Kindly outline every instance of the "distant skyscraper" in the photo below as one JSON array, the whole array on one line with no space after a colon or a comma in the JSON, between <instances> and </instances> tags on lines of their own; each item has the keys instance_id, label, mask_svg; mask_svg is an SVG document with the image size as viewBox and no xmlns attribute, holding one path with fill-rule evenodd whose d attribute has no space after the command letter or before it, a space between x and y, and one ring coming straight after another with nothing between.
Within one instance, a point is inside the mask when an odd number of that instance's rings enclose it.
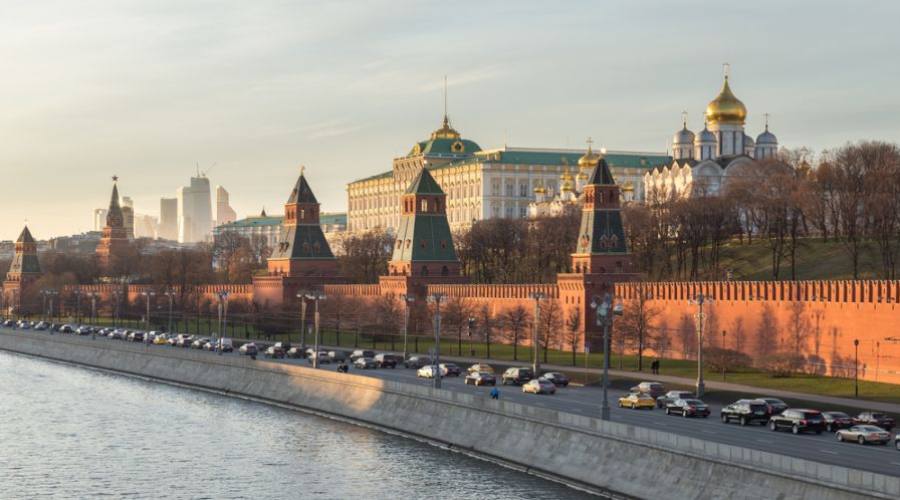
<instances>
[{"instance_id":1,"label":"distant skyscraper","mask_svg":"<svg viewBox=\"0 0 900 500\"><path fill-rule=\"evenodd\" d=\"M93 231L101 231L106 224L106 218L108 210L104 208L98 208L93 211Z\"/></svg>"},{"instance_id":2,"label":"distant skyscraper","mask_svg":"<svg viewBox=\"0 0 900 500\"><path fill-rule=\"evenodd\" d=\"M236 213L229 204L229 193L223 186L217 186L216 191L216 219L215 223L217 226L230 223L236 221Z\"/></svg>"},{"instance_id":3,"label":"distant skyscraper","mask_svg":"<svg viewBox=\"0 0 900 500\"><path fill-rule=\"evenodd\" d=\"M124 221L124 225L128 239L135 239L134 222L135 218L133 201L130 197L124 196L122 198L122 204L121 208Z\"/></svg>"},{"instance_id":4,"label":"distant skyscraper","mask_svg":"<svg viewBox=\"0 0 900 500\"><path fill-rule=\"evenodd\" d=\"M160 203L160 212L158 232L158 237L162 239L173 240L178 240L178 198L161 198Z\"/></svg>"},{"instance_id":5,"label":"distant skyscraper","mask_svg":"<svg viewBox=\"0 0 900 500\"><path fill-rule=\"evenodd\" d=\"M194 243L206 241L210 238L212 229L212 213L210 184L208 178L202 175L198 177L192 177L190 186L180 187L177 192L178 214L178 242L183 243Z\"/></svg>"},{"instance_id":6,"label":"distant skyscraper","mask_svg":"<svg viewBox=\"0 0 900 500\"><path fill-rule=\"evenodd\" d=\"M137 214L134 220L134 232L136 238L150 238L155 239L158 235L158 218L149 215Z\"/></svg>"}]
</instances>

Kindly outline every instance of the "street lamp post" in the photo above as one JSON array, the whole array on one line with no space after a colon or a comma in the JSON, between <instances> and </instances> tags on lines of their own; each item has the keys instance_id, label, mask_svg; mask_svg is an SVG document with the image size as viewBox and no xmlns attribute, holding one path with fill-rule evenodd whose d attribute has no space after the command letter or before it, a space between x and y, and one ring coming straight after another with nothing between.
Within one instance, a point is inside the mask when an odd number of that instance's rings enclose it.
<instances>
[{"instance_id":1,"label":"street lamp post","mask_svg":"<svg viewBox=\"0 0 900 500\"><path fill-rule=\"evenodd\" d=\"M305 341L306 317L306 311L307 307L306 300L306 293L301 291L296 295L300 300L301 315L300 334L300 344L302 355L305 355L306 350Z\"/></svg>"},{"instance_id":2,"label":"street lamp post","mask_svg":"<svg viewBox=\"0 0 900 500\"><path fill-rule=\"evenodd\" d=\"M532 335L533 365L533 376L536 378L540 376L539 343L540 310L540 301L545 298L545 294L541 292L536 292L530 295L534 299L535 303L534 323Z\"/></svg>"},{"instance_id":3,"label":"street lamp post","mask_svg":"<svg viewBox=\"0 0 900 500\"><path fill-rule=\"evenodd\" d=\"M854 380L854 397L858 397L859 390L858 379L858 371L859 366L858 357L858 352L859 340L854 338L855 357Z\"/></svg>"},{"instance_id":4,"label":"street lamp post","mask_svg":"<svg viewBox=\"0 0 900 500\"><path fill-rule=\"evenodd\" d=\"M46 321L47 319L47 290L42 290L38 293L40 293L42 300L42 307L41 311L42 321Z\"/></svg>"},{"instance_id":5,"label":"street lamp post","mask_svg":"<svg viewBox=\"0 0 900 500\"><path fill-rule=\"evenodd\" d=\"M442 293L433 293L428 299L430 303L434 304L435 308L434 319L434 354L432 364L432 373L435 389L440 389L441 385L442 373L440 367L440 339L441 313L440 309L444 296Z\"/></svg>"},{"instance_id":6,"label":"street lamp post","mask_svg":"<svg viewBox=\"0 0 900 500\"><path fill-rule=\"evenodd\" d=\"M168 317L167 332L171 334L173 326L173 311L174 293L172 290L168 290L164 293L168 299Z\"/></svg>"},{"instance_id":7,"label":"street lamp post","mask_svg":"<svg viewBox=\"0 0 900 500\"><path fill-rule=\"evenodd\" d=\"M54 316L54 299L58 294L58 292L54 290L49 290L47 293L49 297L49 320L52 324ZM50 330L52 333L52 328Z\"/></svg>"},{"instance_id":8,"label":"street lamp post","mask_svg":"<svg viewBox=\"0 0 900 500\"><path fill-rule=\"evenodd\" d=\"M696 316L697 322L698 345L696 391L696 397L702 398L705 391L705 387L703 375L703 324L705 317L703 310L704 304L712 301L701 293L689 302L693 304L697 304L699 308L698 312Z\"/></svg>"},{"instance_id":9,"label":"street lamp post","mask_svg":"<svg viewBox=\"0 0 900 500\"><path fill-rule=\"evenodd\" d=\"M223 340L225 337L227 329L227 323L228 301L229 291L220 291L218 294L219 299L220 321L220 332L218 332L217 337L214 344L219 355L223 355Z\"/></svg>"},{"instance_id":10,"label":"street lamp post","mask_svg":"<svg viewBox=\"0 0 900 500\"><path fill-rule=\"evenodd\" d=\"M875 380L877 383L879 374L880 368L880 341L876 341L876 361Z\"/></svg>"},{"instance_id":11,"label":"street lamp post","mask_svg":"<svg viewBox=\"0 0 900 500\"><path fill-rule=\"evenodd\" d=\"M73 292L76 298L76 309L74 317L74 321L76 324L80 324L80 298L82 294L81 289L77 289Z\"/></svg>"},{"instance_id":12,"label":"street lamp post","mask_svg":"<svg viewBox=\"0 0 900 500\"><path fill-rule=\"evenodd\" d=\"M150 291L146 291L141 293L146 299L146 309L145 326L145 330L149 332L150 328L150 303L151 297L155 296L155 292Z\"/></svg>"},{"instance_id":13,"label":"street lamp post","mask_svg":"<svg viewBox=\"0 0 900 500\"><path fill-rule=\"evenodd\" d=\"M610 346L610 330L613 320L613 315L622 315L622 308L620 304L613 306L613 298L610 293L606 293L601 301L595 296L592 300L590 307L596 311L596 324L603 327L603 340L604 358L602 382L601 420L610 420L610 410L608 398L609 377L608 373L610 362L609 348Z\"/></svg>"},{"instance_id":14,"label":"street lamp post","mask_svg":"<svg viewBox=\"0 0 900 500\"><path fill-rule=\"evenodd\" d=\"M403 358L405 361L408 357L408 333L410 312L411 304L414 303L415 299L414 295L408 294L403 294L401 297L405 305L405 316L403 330Z\"/></svg>"},{"instance_id":15,"label":"street lamp post","mask_svg":"<svg viewBox=\"0 0 900 500\"><path fill-rule=\"evenodd\" d=\"M90 317L92 340L96 340L96 301L98 294L92 291L89 295L91 299L91 315Z\"/></svg>"},{"instance_id":16,"label":"street lamp post","mask_svg":"<svg viewBox=\"0 0 900 500\"><path fill-rule=\"evenodd\" d=\"M721 346L723 353L726 351L726 330L722 330L722 342ZM722 360L722 372L723 382L726 381L726 377L727 363L725 360Z\"/></svg>"},{"instance_id":17,"label":"street lamp post","mask_svg":"<svg viewBox=\"0 0 900 500\"><path fill-rule=\"evenodd\" d=\"M113 324L114 327L118 327L119 317L120 297L120 293L117 289L113 294L115 301L114 313Z\"/></svg>"},{"instance_id":18,"label":"street lamp post","mask_svg":"<svg viewBox=\"0 0 900 500\"><path fill-rule=\"evenodd\" d=\"M319 364L320 317L319 310L319 300L325 300L325 294L319 291L313 291L313 292L306 294L306 298L314 302L314 348L313 367L314 369L318 368Z\"/></svg>"},{"instance_id":19,"label":"street lamp post","mask_svg":"<svg viewBox=\"0 0 900 500\"><path fill-rule=\"evenodd\" d=\"M474 345L473 335L473 331L475 326L476 319L473 317L469 317L467 327L468 325L467 334L469 341L469 347L470 353L474 358L475 351L473 347Z\"/></svg>"}]
</instances>

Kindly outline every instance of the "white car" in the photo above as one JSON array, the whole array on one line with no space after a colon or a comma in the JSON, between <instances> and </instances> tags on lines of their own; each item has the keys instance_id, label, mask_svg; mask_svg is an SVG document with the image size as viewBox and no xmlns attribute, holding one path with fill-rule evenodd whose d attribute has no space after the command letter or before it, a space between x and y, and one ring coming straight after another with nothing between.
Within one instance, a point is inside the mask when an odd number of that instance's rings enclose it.
<instances>
[{"instance_id":1,"label":"white car","mask_svg":"<svg viewBox=\"0 0 900 500\"><path fill-rule=\"evenodd\" d=\"M419 378L434 379L434 365L427 365L422 367L417 370L417 377ZM443 378L445 371L441 369L441 377Z\"/></svg>"}]
</instances>

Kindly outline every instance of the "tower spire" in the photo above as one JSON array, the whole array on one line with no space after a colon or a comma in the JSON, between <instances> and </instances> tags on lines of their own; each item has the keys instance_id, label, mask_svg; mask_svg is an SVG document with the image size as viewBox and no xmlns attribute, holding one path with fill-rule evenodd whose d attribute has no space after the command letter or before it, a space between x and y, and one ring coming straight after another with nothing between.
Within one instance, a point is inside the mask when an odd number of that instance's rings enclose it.
<instances>
[{"instance_id":1,"label":"tower spire","mask_svg":"<svg viewBox=\"0 0 900 500\"><path fill-rule=\"evenodd\" d=\"M730 65L728 62L724 62L726 63L723 63L723 71L724 79L727 81L729 77L730 73Z\"/></svg>"},{"instance_id":2,"label":"tower spire","mask_svg":"<svg viewBox=\"0 0 900 500\"><path fill-rule=\"evenodd\" d=\"M770 114L768 112L764 114L765 120L765 131L768 131L769 123L769 118Z\"/></svg>"},{"instance_id":3,"label":"tower spire","mask_svg":"<svg viewBox=\"0 0 900 500\"><path fill-rule=\"evenodd\" d=\"M444 75L443 95L444 107L444 111L443 115L444 125L447 126L449 125L448 113L447 82L447 77L448 76Z\"/></svg>"},{"instance_id":4,"label":"tower spire","mask_svg":"<svg viewBox=\"0 0 900 500\"><path fill-rule=\"evenodd\" d=\"M688 114L686 110L683 110L682 112L683 128L686 129L686 124L687 116Z\"/></svg>"}]
</instances>

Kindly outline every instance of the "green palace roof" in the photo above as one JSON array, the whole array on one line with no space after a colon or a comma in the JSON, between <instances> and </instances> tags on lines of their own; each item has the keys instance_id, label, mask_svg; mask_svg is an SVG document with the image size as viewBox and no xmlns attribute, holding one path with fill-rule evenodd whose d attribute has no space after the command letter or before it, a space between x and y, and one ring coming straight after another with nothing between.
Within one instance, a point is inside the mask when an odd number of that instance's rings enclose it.
<instances>
[{"instance_id":1,"label":"green palace roof","mask_svg":"<svg viewBox=\"0 0 900 500\"><path fill-rule=\"evenodd\" d=\"M230 229L258 227L275 226L281 225L283 218L282 214L275 216L254 216L218 226L216 229L222 231L226 231Z\"/></svg>"}]
</instances>

